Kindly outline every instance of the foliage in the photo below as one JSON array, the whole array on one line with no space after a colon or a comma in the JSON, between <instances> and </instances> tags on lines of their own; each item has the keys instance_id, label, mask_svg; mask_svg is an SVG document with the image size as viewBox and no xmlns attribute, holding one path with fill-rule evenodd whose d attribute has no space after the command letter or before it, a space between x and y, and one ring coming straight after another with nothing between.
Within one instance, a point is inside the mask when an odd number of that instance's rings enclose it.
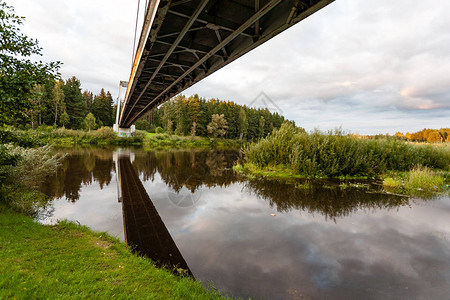
<instances>
[{"instance_id":1,"label":"foliage","mask_svg":"<svg viewBox=\"0 0 450 300\"><path fill-rule=\"evenodd\" d=\"M44 63L41 61L37 62L31 61L28 57L35 55L41 55L41 49L38 45L38 41L30 38L20 32L20 26L23 24L24 18L16 15L13 7L9 6L2 0L0 0L0 100L0 124L16 124L21 121L29 118L25 112L33 108L30 99L34 87L38 84L42 84L52 78L58 77L59 62Z\"/></svg>"},{"instance_id":2,"label":"foliage","mask_svg":"<svg viewBox=\"0 0 450 300\"><path fill-rule=\"evenodd\" d=\"M147 133L144 140L144 146L148 149L187 148L207 148L211 147L220 148L235 148L239 149L242 145L242 142L235 140L223 139L215 140L202 137L188 136L182 136L163 134L157 134Z\"/></svg>"},{"instance_id":3,"label":"foliage","mask_svg":"<svg viewBox=\"0 0 450 300\"><path fill-rule=\"evenodd\" d=\"M404 171L412 169L416 164L446 170L450 168L450 150L443 147L434 147L430 145L415 145L392 139L378 139L368 140L355 138L338 130L334 132L323 133L316 131L309 134L287 122L278 130L274 130L273 134L258 142L250 145L244 150L245 162L252 163L260 168L266 168L271 166L284 165L291 169L296 174L301 174L311 177L369 176L379 175L388 170L395 170Z\"/></svg>"},{"instance_id":4,"label":"foliage","mask_svg":"<svg viewBox=\"0 0 450 300\"><path fill-rule=\"evenodd\" d=\"M397 139L408 141L418 142L441 143L450 142L450 128L432 129L425 128L417 132L412 133L408 132L405 134L401 132L396 132L393 137ZM391 136L387 135L376 135L375 138L385 138ZM368 138L374 138L369 136Z\"/></svg>"},{"instance_id":5,"label":"foliage","mask_svg":"<svg viewBox=\"0 0 450 300\"><path fill-rule=\"evenodd\" d=\"M231 101L222 101L215 99L206 100L196 95L189 97L182 95L178 95L171 101L166 102L159 107L152 110L141 119L148 119L152 127L160 127L164 128L166 133L171 134L174 132L179 135L188 136L187 135L209 137L207 125L212 121L212 114L223 115L227 123L228 128L225 133L224 137L230 139L239 139L256 140L261 136L267 136L275 128L279 128L285 119L277 113L272 113L267 109L257 109L239 105ZM264 117L264 123L261 122L261 117Z\"/></svg>"},{"instance_id":6,"label":"foliage","mask_svg":"<svg viewBox=\"0 0 450 300\"><path fill-rule=\"evenodd\" d=\"M85 119L85 124L88 131L91 131L91 129L94 129L96 125L96 119L92 113L88 113Z\"/></svg>"},{"instance_id":7,"label":"foliage","mask_svg":"<svg viewBox=\"0 0 450 300\"><path fill-rule=\"evenodd\" d=\"M70 118L67 112L65 111L61 114L60 119L60 123L61 123L64 128L65 126L70 120Z\"/></svg>"},{"instance_id":8,"label":"foliage","mask_svg":"<svg viewBox=\"0 0 450 300\"><path fill-rule=\"evenodd\" d=\"M68 127L74 129L79 129L83 127L84 119L87 113L87 108L86 103L82 95L81 90L81 84L79 80L74 76L72 78L68 79L62 87L64 94L65 101L66 105L66 111L69 116L69 120Z\"/></svg>"},{"instance_id":9,"label":"foliage","mask_svg":"<svg viewBox=\"0 0 450 300\"><path fill-rule=\"evenodd\" d=\"M224 114L218 115L219 114L214 114L213 113L211 122L209 123L207 127L208 133L214 137L221 137L225 136L226 133L228 128L227 122L224 116Z\"/></svg>"},{"instance_id":10,"label":"foliage","mask_svg":"<svg viewBox=\"0 0 450 300\"><path fill-rule=\"evenodd\" d=\"M36 205L39 200L45 200L44 196L36 192L40 186L48 176L55 173L57 168L61 162L62 156L52 154L50 145L38 148L24 148L11 145L6 145L6 151L9 156L15 158L14 164L8 168L6 174L7 176L2 187L3 200L10 206L26 214L34 214L36 211Z\"/></svg>"},{"instance_id":11,"label":"foliage","mask_svg":"<svg viewBox=\"0 0 450 300\"><path fill-rule=\"evenodd\" d=\"M135 123L136 129L141 130L148 130L149 128L149 122L145 119L141 119L139 120Z\"/></svg>"},{"instance_id":12,"label":"foliage","mask_svg":"<svg viewBox=\"0 0 450 300\"><path fill-rule=\"evenodd\" d=\"M9 174L10 174L12 169L17 163L19 157L10 153L5 145L0 145L0 189L2 189L3 185L7 179ZM3 196L3 192L0 196L0 201L1 201L4 195Z\"/></svg>"},{"instance_id":13,"label":"foliage","mask_svg":"<svg viewBox=\"0 0 450 300\"><path fill-rule=\"evenodd\" d=\"M240 139L244 138L244 140L247 136L248 126L248 122L247 115L243 106L240 108L239 117L239 125Z\"/></svg>"},{"instance_id":14,"label":"foliage","mask_svg":"<svg viewBox=\"0 0 450 300\"><path fill-rule=\"evenodd\" d=\"M53 96L52 98L55 109L55 110L54 124L56 125L59 119L62 125L65 126L68 122L70 120L68 115L66 111L66 107L64 99L65 98L64 93L62 87L64 83L63 81L56 81L53 90ZM58 115L60 115L60 117L58 120Z\"/></svg>"},{"instance_id":15,"label":"foliage","mask_svg":"<svg viewBox=\"0 0 450 300\"><path fill-rule=\"evenodd\" d=\"M92 112L95 116L99 123L105 126L112 126L114 122L113 109L113 100L111 95L109 91L107 92L102 88L99 95L94 96L92 107Z\"/></svg>"}]
</instances>

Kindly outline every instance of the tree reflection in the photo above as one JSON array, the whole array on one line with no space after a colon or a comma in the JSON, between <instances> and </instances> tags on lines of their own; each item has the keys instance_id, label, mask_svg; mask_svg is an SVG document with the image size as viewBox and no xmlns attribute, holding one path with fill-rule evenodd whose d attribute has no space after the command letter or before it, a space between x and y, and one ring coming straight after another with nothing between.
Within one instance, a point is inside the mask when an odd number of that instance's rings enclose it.
<instances>
[{"instance_id":1,"label":"tree reflection","mask_svg":"<svg viewBox=\"0 0 450 300\"><path fill-rule=\"evenodd\" d=\"M79 199L80 195L79 193L83 185L91 185L94 181L99 184L101 189L106 185L110 184L114 170L114 165L110 150L100 149L79 149L75 150L63 151L68 154L64 160L61 167L58 169L56 174L47 179L41 187L41 192L52 198L60 198L65 197L68 201L75 202Z\"/></svg>"},{"instance_id":2,"label":"tree reflection","mask_svg":"<svg viewBox=\"0 0 450 300\"><path fill-rule=\"evenodd\" d=\"M144 181L154 180L157 173L165 184L177 193L184 187L193 193L203 187L226 187L235 182L243 182L246 190L267 201L280 212L287 212L293 210L299 210L320 214L331 220L347 216L359 210L390 209L410 204L409 198L381 193L376 187L369 190L353 188L341 189L336 182L313 182L305 185L305 182L291 182L265 179L245 180L237 176L231 168L239 156L239 152L232 150L206 150L154 151L146 152L138 149L134 154L133 166ZM74 202L79 199L81 187L96 182L102 188L110 183L115 169L111 149L77 149L71 150L55 176L49 179L42 187L42 191L51 197L58 198L64 197L68 200Z\"/></svg>"},{"instance_id":3,"label":"tree reflection","mask_svg":"<svg viewBox=\"0 0 450 300\"><path fill-rule=\"evenodd\" d=\"M219 186L223 187L237 181L237 179L232 169L233 164L237 159L239 155L238 151L226 150L213 150L205 151L192 150L188 151L149 152L144 154L137 154L133 164L140 174L143 174L144 181L149 180L153 180L156 172L160 175L165 184L177 192L183 187L185 187L194 193L200 186L214 187Z\"/></svg>"},{"instance_id":4,"label":"tree reflection","mask_svg":"<svg viewBox=\"0 0 450 300\"><path fill-rule=\"evenodd\" d=\"M376 209L389 209L407 205L409 204L409 198L403 196L386 194L379 191L373 185L371 190L359 188L340 188L337 182L311 182L304 180L295 184L291 182L262 179L245 182L245 186L248 191L264 199L269 202L271 206L276 206L278 212L288 212L292 210L302 210L312 214L318 213L334 221L339 218L349 215L359 210L365 210L372 211Z\"/></svg>"}]
</instances>

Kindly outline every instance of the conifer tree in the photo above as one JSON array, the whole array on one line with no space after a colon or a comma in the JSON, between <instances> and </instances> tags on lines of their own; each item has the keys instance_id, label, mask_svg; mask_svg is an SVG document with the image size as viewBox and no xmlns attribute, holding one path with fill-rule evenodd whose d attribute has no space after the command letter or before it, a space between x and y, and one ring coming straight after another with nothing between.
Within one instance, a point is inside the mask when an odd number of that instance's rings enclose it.
<instances>
[{"instance_id":1,"label":"conifer tree","mask_svg":"<svg viewBox=\"0 0 450 300\"><path fill-rule=\"evenodd\" d=\"M64 97L66 105L66 111L69 116L69 120L68 125L70 128L77 129L82 128L85 117L87 113L87 108L81 92L81 84L79 80L74 76L67 80L63 86Z\"/></svg>"}]
</instances>

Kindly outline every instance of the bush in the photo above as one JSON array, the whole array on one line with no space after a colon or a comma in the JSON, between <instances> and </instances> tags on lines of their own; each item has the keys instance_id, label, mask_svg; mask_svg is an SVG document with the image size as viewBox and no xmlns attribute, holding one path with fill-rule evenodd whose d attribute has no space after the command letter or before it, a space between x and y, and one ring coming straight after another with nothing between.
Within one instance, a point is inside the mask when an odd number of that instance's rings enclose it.
<instances>
[{"instance_id":1,"label":"bush","mask_svg":"<svg viewBox=\"0 0 450 300\"><path fill-rule=\"evenodd\" d=\"M1 188L4 201L10 206L18 210L27 214L32 214L36 212L37 207L37 203L42 202L46 198L37 191L39 187L48 176L55 173L64 156L52 154L50 146L46 146L38 148L27 149L11 145L7 145L0 156L5 157L14 158L14 163L8 163L10 168L3 169L6 175L5 179ZM3 168L6 165L2 163Z\"/></svg>"},{"instance_id":2,"label":"bush","mask_svg":"<svg viewBox=\"0 0 450 300\"><path fill-rule=\"evenodd\" d=\"M102 127L100 128L94 132L93 133L96 137L104 139L109 140L116 138L116 135L111 127Z\"/></svg>"},{"instance_id":3,"label":"bush","mask_svg":"<svg viewBox=\"0 0 450 300\"><path fill-rule=\"evenodd\" d=\"M157 128L156 126L155 133L160 134L166 133L165 132L165 130L161 127L158 126Z\"/></svg>"},{"instance_id":4,"label":"bush","mask_svg":"<svg viewBox=\"0 0 450 300\"><path fill-rule=\"evenodd\" d=\"M407 171L418 165L448 170L450 163L450 151L444 147L435 147L428 145L413 145L393 139L385 139L365 140L346 135L341 130L325 133L315 131L310 134L304 132L286 121L279 130L275 130L270 136L246 147L244 151L245 162L249 162L261 168L280 165L284 165L290 167L294 173L314 177L367 176L377 175L389 170Z\"/></svg>"}]
</instances>

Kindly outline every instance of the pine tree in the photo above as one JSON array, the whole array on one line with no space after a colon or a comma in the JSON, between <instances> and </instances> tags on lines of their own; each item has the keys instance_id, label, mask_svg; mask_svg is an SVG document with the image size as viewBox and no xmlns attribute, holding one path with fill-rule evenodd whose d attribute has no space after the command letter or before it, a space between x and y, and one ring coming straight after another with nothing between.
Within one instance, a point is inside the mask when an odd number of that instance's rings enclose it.
<instances>
[{"instance_id":1,"label":"pine tree","mask_svg":"<svg viewBox=\"0 0 450 300\"><path fill-rule=\"evenodd\" d=\"M92 112L101 126L112 126L114 121L113 112L113 100L111 95L109 91L107 92L102 88L99 95L95 95L92 106Z\"/></svg>"},{"instance_id":2,"label":"pine tree","mask_svg":"<svg viewBox=\"0 0 450 300\"><path fill-rule=\"evenodd\" d=\"M87 109L88 112L92 112L93 100L93 93L87 90L85 90L82 95L84 100L85 100Z\"/></svg>"},{"instance_id":3,"label":"pine tree","mask_svg":"<svg viewBox=\"0 0 450 300\"><path fill-rule=\"evenodd\" d=\"M260 139L264 137L265 135L265 118L262 116L260 116L258 132L259 136L258 136Z\"/></svg>"}]
</instances>

